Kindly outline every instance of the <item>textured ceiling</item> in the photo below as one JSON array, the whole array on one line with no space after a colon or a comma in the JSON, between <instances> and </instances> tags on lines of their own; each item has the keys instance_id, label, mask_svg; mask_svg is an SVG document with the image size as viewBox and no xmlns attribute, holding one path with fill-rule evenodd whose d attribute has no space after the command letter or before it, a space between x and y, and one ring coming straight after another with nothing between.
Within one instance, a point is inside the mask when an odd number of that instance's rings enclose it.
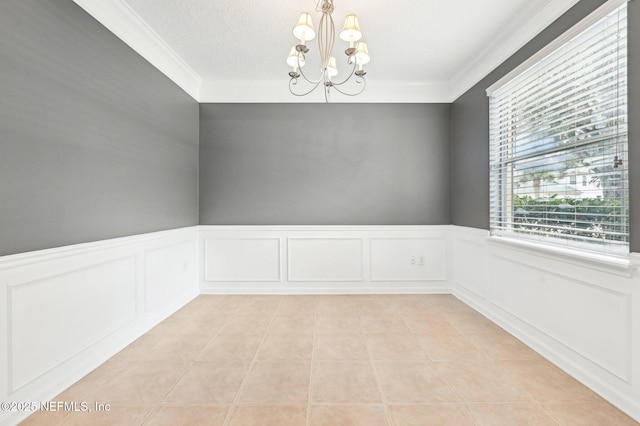
<instances>
[{"instance_id":1,"label":"textured ceiling","mask_svg":"<svg viewBox=\"0 0 640 426\"><path fill-rule=\"evenodd\" d=\"M438 0L388 1L336 0L334 17L338 32L347 14L354 13L359 16L361 28L369 45L372 62L367 66L370 79L440 82L448 79L464 66L475 54L528 3L536 3L536 0ZM295 40L291 32L300 12L308 11L314 14L314 25L317 29L320 14L315 12L315 0L280 1L268 0L125 0L204 80L264 79L269 80L285 78L289 69L284 60ZM347 45L339 39L333 54L338 57ZM308 56L317 53L317 46L310 42L312 50Z\"/></svg>"},{"instance_id":2,"label":"textured ceiling","mask_svg":"<svg viewBox=\"0 0 640 426\"><path fill-rule=\"evenodd\" d=\"M386 95L375 95L362 101L402 101L413 97L413 101L449 101L478 80L532 37L578 0L368 0L334 0L336 31L340 31L347 13L357 13L372 60L367 66L368 93L386 84ZM178 73L195 76L197 89L187 90L197 98L233 101L238 92L251 92L260 101L287 99L288 66L284 63L290 49L296 42L291 31L301 11L312 13L316 29L321 15L316 10L316 0L261 0L74 0L154 64L154 60L146 53L158 48L176 59L168 69L178 64ZM309 45L307 73L320 72L315 39ZM337 38L334 54L338 59L338 68L346 72L346 61L343 52L347 44ZM420 96L411 95L416 87L423 88ZM242 101L251 101L251 96L245 94ZM431 94L423 90L430 86Z\"/></svg>"}]
</instances>

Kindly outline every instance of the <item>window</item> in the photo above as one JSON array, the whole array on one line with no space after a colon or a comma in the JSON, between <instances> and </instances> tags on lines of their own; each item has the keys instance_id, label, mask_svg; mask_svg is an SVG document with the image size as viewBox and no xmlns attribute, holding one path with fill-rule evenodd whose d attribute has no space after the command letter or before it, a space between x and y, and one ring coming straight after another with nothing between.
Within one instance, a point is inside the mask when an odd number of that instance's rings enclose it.
<instances>
[{"instance_id":1,"label":"window","mask_svg":"<svg viewBox=\"0 0 640 426\"><path fill-rule=\"evenodd\" d=\"M533 239L545 243L615 255L628 255L628 226L627 117L627 35L626 2L610 2L597 11L597 18L589 17L547 48L487 90L490 100L490 163L491 185L490 216L492 236ZM576 175L582 175L582 186L576 185Z\"/></svg>"}]
</instances>

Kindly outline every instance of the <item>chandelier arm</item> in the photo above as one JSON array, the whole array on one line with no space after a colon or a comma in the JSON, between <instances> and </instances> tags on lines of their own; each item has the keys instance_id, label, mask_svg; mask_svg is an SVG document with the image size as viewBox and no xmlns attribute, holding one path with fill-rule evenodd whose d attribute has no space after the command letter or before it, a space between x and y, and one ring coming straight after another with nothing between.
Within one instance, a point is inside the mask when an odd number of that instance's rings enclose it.
<instances>
[{"instance_id":1,"label":"chandelier arm","mask_svg":"<svg viewBox=\"0 0 640 426\"><path fill-rule=\"evenodd\" d=\"M322 81L322 80L316 83L315 84L309 91L302 93L296 93L291 87L297 85L297 79L293 78L291 78L289 83L289 87L290 93L296 96L300 97L305 96L311 93L316 90Z\"/></svg>"},{"instance_id":2,"label":"chandelier arm","mask_svg":"<svg viewBox=\"0 0 640 426\"><path fill-rule=\"evenodd\" d=\"M327 67L329 64L329 58L331 57L335 42L335 26L334 22L333 17L330 13L329 16L329 24L328 22L329 27L329 31L330 35L327 39L328 48L326 57L327 61Z\"/></svg>"},{"instance_id":3,"label":"chandelier arm","mask_svg":"<svg viewBox=\"0 0 640 426\"><path fill-rule=\"evenodd\" d=\"M320 53L323 76L325 75L328 57L328 41L326 37L326 32L327 22L326 18L327 14L324 10L319 24L318 31L318 45Z\"/></svg>"},{"instance_id":4,"label":"chandelier arm","mask_svg":"<svg viewBox=\"0 0 640 426\"><path fill-rule=\"evenodd\" d=\"M309 79L304 72L301 66L300 65L300 61L299 57L297 58L298 64L298 71L303 78L309 83L314 85L319 83L323 81L323 76L321 75L319 79L316 81Z\"/></svg>"},{"instance_id":5,"label":"chandelier arm","mask_svg":"<svg viewBox=\"0 0 640 426\"><path fill-rule=\"evenodd\" d=\"M339 86L344 84L351 79L351 78L354 74L356 69L356 63L354 58L354 61L350 74L342 81L338 83L333 83L333 86Z\"/></svg>"},{"instance_id":6,"label":"chandelier arm","mask_svg":"<svg viewBox=\"0 0 640 426\"><path fill-rule=\"evenodd\" d=\"M347 96L356 96L362 94L366 87L366 81L364 77L357 77L356 80L355 80L357 84L362 84L362 88L360 91L353 93L349 93L342 90L334 85L333 88L340 93Z\"/></svg>"}]
</instances>

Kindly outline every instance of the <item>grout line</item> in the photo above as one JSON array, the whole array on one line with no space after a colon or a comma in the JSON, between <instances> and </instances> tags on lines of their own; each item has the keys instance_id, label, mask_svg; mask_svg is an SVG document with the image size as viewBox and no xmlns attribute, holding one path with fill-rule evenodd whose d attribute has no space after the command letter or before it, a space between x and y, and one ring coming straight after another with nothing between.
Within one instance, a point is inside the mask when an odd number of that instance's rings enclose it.
<instances>
[{"instance_id":1,"label":"grout line","mask_svg":"<svg viewBox=\"0 0 640 426\"><path fill-rule=\"evenodd\" d=\"M247 382L256 362L261 349L272 326L275 320L277 311L281 303L282 303L283 297L279 296L278 304L272 314L271 319L257 348L255 354L253 358L249 364L247 371L239 387L233 400L230 405L230 408L224 421L223 426L228 426L237 405L238 400Z\"/></svg>"},{"instance_id":2,"label":"grout line","mask_svg":"<svg viewBox=\"0 0 640 426\"><path fill-rule=\"evenodd\" d=\"M449 382L443 374L439 370L436 364L438 361L432 359L425 347L425 346L419 339L418 342L423 349L428 360L431 364L435 372L443 381L451 393L457 400L457 402L452 402L455 406L461 409L463 413L467 418L473 425L479 426L477 422L473 418L467 410L464 402L461 397L453 388ZM441 315L437 309L434 310L434 312L430 312L432 308L425 307L426 313L433 313L438 315L448 322L445 317ZM460 333L460 331L452 323L451 325Z\"/></svg>"},{"instance_id":3,"label":"grout line","mask_svg":"<svg viewBox=\"0 0 640 426\"><path fill-rule=\"evenodd\" d=\"M306 425L309 426L311 410L312 398L314 362L315 362L315 354L316 336L318 312L319 299L317 299L315 307L314 322L314 328L312 348L311 356L310 375L308 397L307 408Z\"/></svg>"},{"instance_id":4,"label":"grout line","mask_svg":"<svg viewBox=\"0 0 640 426\"><path fill-rule=\"evenodd\" d=\"M539 401L535 400L534 399L535 406L537 406L541 411L547 415L558 425L562 424L560 422L560 421L555 418Z\"/></svg>"},{"instance_id":5,"label":"grout line","mask_svg":"<svg viewBox=\"0 0 640 426\"><path fill-rule=\"evenodd\" d=\"M380 396L383 408L386 418L388 425L391 426L393 425L391 414L383 391L381 382L379 374L376 367L369 342L369 333L364 333L365 331L362 326L361 315L359 311L357 311L358 316L362 329L365 339L365 343L369 357L369 361L375 377L376 383Z\"/></svg>"},{"instance_id":6,"label":"grout line","mask_svg":"<svg viewBox=\"0 0 640 426\"><path fill-rule=\"evenodd\" d=\"M212 342L219 336L221 331L224 327L235 315L235 310L234 313L230 315L224 323L220 328L217 333L214 334L209 341L200 351L195 361L190 361L187 368L184 372L173 385L169 390L163 397L157 405L160 405L177 385L184 377L187 373L193 366L196 361L197 363L204 351L209 345ZM196 309L196 313L204 308L201 307Z\"/></svg>"},{"instance_id":7,"label":"grout line","mask_svg":"<svg viewBox=\"0 0 640 426\"><path fill-rule=\"evenodd\" d=\"M153 409L149 411L140 424L142 425L142 426L146 424L159 409L159 405L156 404Z\"/></svg>"}]
</instances>

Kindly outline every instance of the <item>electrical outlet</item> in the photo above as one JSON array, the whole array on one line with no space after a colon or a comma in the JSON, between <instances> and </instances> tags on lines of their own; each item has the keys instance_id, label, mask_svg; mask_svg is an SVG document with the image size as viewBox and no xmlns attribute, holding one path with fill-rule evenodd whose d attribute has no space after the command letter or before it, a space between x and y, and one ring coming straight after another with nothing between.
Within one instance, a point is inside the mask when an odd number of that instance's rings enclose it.
<instances>
[{"instance_id":1,"label":"electrical outlet","mask_svg":"<svg viewBox=\"0 0 640 426\"><path fill-rule=\"evenodd\" d=\"M411 256L410 259L410 265L416 265L416 256Z\"/></svg>"}]
</instances>

